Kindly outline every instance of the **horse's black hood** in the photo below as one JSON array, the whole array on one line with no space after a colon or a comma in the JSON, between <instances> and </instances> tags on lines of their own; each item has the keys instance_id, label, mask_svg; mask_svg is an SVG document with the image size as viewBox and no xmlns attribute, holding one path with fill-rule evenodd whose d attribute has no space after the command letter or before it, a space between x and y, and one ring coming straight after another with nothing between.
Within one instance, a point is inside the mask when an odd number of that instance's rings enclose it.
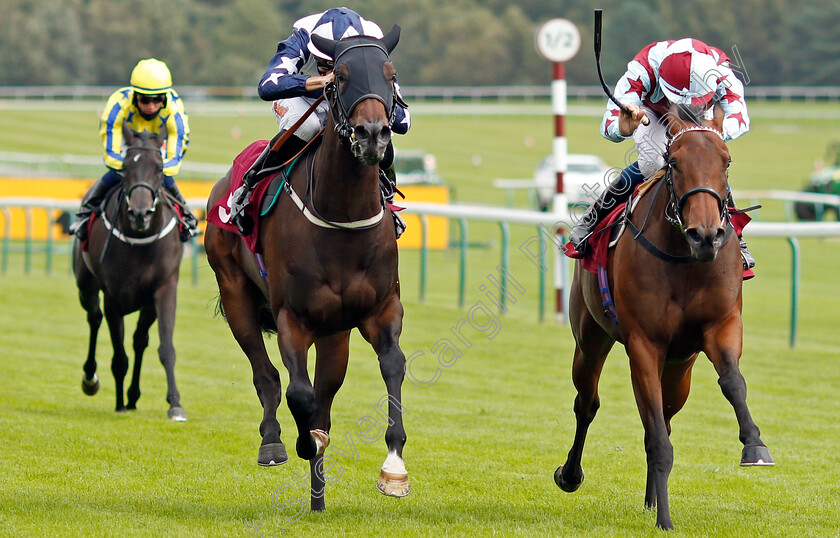
<instances>
[{"instance_id":1,"label":"horse's black hood","mask_svg":"<svg viewBox=\"0 0 840 538\"><path fill-rule=\"evenodd\" d=\"M333 57L337 74L340 66L346 66L349 74L345 80L335 80L339 91L339 100L345 113L349 116L357 105L364 99L373 98L381 100L390 114L394 106L394 93L393 80L386 78L382 65L386 62L390 62L389 54L395 47L399 39L400 27L395 25L389 33L381 39L365 36L355 36L336 41L313 35L312 39L318 48Z\"/></svg>"}]
</instances>

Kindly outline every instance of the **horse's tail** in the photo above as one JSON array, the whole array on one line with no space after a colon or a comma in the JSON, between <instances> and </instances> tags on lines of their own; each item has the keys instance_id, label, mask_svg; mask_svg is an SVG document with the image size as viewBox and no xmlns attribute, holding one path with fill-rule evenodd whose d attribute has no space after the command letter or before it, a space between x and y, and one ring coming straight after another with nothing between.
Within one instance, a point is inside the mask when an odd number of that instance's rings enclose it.
<instances>
[{"instance_id":1,"label":"horse's tail","mask_svg":"<svg viewBox=\"0 0 840 538\"><path fill-rule=\"evenodd\" d=\"M258 318L261 330L265 333L270 334L277 334L277 327L270 308L268 305L264 305L259 309ZM214 317L220 316L227 321L220 295L217 295L216 300L216 306L214 312Z\"/></svg>"}]
</instances>

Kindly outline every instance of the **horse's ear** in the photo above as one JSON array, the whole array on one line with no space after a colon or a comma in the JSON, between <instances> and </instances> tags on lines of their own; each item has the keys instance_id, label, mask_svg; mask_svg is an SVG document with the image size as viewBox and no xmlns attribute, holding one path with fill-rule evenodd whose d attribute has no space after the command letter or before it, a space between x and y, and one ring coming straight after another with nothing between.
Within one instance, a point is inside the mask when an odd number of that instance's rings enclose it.
<instances>
[{"instance_id":1,"label":"horse's ear","mask_svg":"<svg viewBox=\"0 0 840 538\"><path fill-rule=\"evenodd\" d=\"M315 34L312 34L310 37L317 49L327 55L331 58L335 57L334 51L336 46L338 42Z\"/></svg>"},{"instance_id":2,"label":"horse's ear","mask_svg":"<svg viewBox=\"0 0 840 538\"><path fill-rule=\"evenodd\" d=\"M720 102L716 102L714 106L714 117L710 120L706 120L705 122L708 126L712 127L719 132L723 133L723 123L725 116L722 106Z\"/></svg>"},{"instance_id":3,"label":"horse's ear","mask_svg":"<svg viewBox=\"0 0 840 538\"><path fill-rule=\"evenodd\" d=\"M156 135L155 139L157 147L162 147L164 143L167 139L169 134L168 130L164 124Z\"/></svg>"},{"instance_id":4,"label":"horse's ear","mask_svg":"<svg viewBox=\"0 0 840 538\"><path fill-rule=\"evenodd\" d=\"M382 40L384 43L389 54L394 50L399 41L400 36L401 28L400 26L395 24L389 32L384 36Z\"/></svg>"},{"instance_id":5,"label":"horse's ear","mask_svg":"<svg viewBox=\"0 0 840 538\"><path fill-rule=\"evenodd\" d=\"M130 128L127 122L124 121L122 125L122 133L124 142L126 146L131 146L133 142L137 135L137 132Z\"/></svg>"},{"instance_id":6,"label":"horse's ear","mask_svg":"<svg viewBox=\"0 0 840 538\"><path fill-rule=\"evenodd\" d=\"M679 111L679 105L672 103L665 117L667 121L667 129L672 138L674 136L687 126L687 124L684 120L680 118Z\"/></svg>"}]
</instances>

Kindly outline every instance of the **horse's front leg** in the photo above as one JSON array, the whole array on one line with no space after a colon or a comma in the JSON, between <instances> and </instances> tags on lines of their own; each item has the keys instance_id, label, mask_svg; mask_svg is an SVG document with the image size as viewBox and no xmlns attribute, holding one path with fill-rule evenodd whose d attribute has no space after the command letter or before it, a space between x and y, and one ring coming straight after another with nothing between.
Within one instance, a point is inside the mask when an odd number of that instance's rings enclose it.
<instances>
[{"instance_id":1,"label":"horse's front leg","mask_svg":"<svg viewBox=\"0 0 840 538\"><path fill-rule=\"evenodd\" d=\"M133 338L134 362L132 373L132 380L127 393L128 398L127 409L131 410L136 409L136 404L141 394L140 387L140 374L142 366L143 354L148 345L149 337L149 330L156 318L156 314L153 305L149 304L141 308L135 332Z\"/></svg>"},{"instance_id":2,"label":"horse's front leg","mask_svg":"<svg viewBox=\"0 0 840 538\"><path fill-rule=\"evenodd\" d=\"M278 333L278 343L283 361L289 373L289 385L286 391L287 403L295 421L298 431L298 438L296 444L296 451L299 457L306 460L310 460L319 454L318 442L311 432L315 410L315 392L309 377L307 367L307 358L308 350L314 342L314 336L296 316L287 310L281 309L277 316L276 321Z\"/></svg>"},{"instance_id":3,"label":"horse's front leg","mask_svg":"<svg viewBox=\"0 0 840 538\"><path fill-rule=\"evenodd\" d=\"M126 411L124 400L124 381L128 368L128 357L124 348L124 323L123 316L116 304L106 296L104 302L104 311L109 330L113 351L111 370L115 380L116 398L116 404L115 411L120 412Z\"/></svg>"},{"instance_id":4,"label":"horse's front leg","mask_svg":"<svg viewBox=\"0 0 840 538\"><path fill-rule=\"evenodd\" d=\"M334 397L345 379L349 354L349 345L350 331L316 339L315 346L317 350L314 382L315 400L315 408L311 423L311 433L316 443L316 456L310 460L311 487L311 511L325 511L325 488L326 484L323 453L329 443L329 433L331 425L330 412Z\"/></svg>"},{"instance_id":5,"label":"horse's front leg","mask_svg":"<svg viewBox=\"0 0 840 538\"><path fill-rule=\"evenodd\" d=\"M733 315L720 325L706 332L704 336L704 351L714 366L719 376L718 382L724 395L734 409L739 426L739 439L744 445L741 461L741 466L773 466L774 462L768 449L760 439L760 431L752 418L746 402L746 383L740 371L739 362L742 349L742 324L740 315Z\"/></svg>"},{"instance_id":6,"label":"horse's front leg","mask_svg":"<svg viewBox=\"0 0 840 538\"><path fill-rule=\"evenodd\" d=\"M662 387L661 383L665 357L665 352L640 336L632 336L628 338L627 351L630 360L631 378L638 409L645 431L644 441L647 460L647 476L645 505L648 509L656 506L657 512L656 526L663 529L673 529L669 509L667 488L669 475L673 465L673 447L669 439L668 428L664 417Z\"/></svg>"},{"instance_id":7,"label":"horse's front leg","mask_svg":"<svg viewBox=\"0 0 840 538\"><path fill-rule=\"evenodd\" d=\"M382 494L398 497L406 496L411 491L407 472L402 455L406 439L406 435L403 423L401 396L401 388L405 375L406 358L399 346L399 338L402 328L403 308L398 296L394 294L385 302L377 315L367 320L360 326L360 330L365 339L371 344L378 356L381 372L387 388L388 425L385 435L388 454L381 468L377 488Z\"/></svg>"},{"instance_id":8,"label":"horse's front leg","mask_svg":"<svg viewBox=\"0 0 840 538\"><path fill-rule=\"evenodd\" d=\"M158 351L160 361L166 371L167 385L167 401L170 405L168 412L168 419L175 421L187 421L187 416L180 403L180 395L176 384L174 367L176 360L176 354L173 339L177 299L177 273L155 291L154 297L155 311L157 315L160 344Z\"/></svg>"}]
</instances>

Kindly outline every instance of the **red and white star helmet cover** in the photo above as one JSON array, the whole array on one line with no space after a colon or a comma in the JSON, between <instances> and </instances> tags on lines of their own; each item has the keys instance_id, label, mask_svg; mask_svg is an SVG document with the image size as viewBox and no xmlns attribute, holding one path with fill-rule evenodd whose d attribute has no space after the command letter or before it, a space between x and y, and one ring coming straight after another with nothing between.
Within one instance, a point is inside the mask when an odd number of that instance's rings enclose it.
<instances>
[{"instance_id":1,"label":"red and white star helmet cover","mask_svg":"<svg viewBox=\"0 0 840 538\"><path fill-rule=\"evenodd\" d=\"M676 41L667 47L666 53L659 67L659 80L661 89L668 99L674 103L698 107L702 107L706 105L712 100L719 85L726 76L722 74L717 60L711 49L702 42L694 39L687 38Z\"/></svg>"}]
</instances>

